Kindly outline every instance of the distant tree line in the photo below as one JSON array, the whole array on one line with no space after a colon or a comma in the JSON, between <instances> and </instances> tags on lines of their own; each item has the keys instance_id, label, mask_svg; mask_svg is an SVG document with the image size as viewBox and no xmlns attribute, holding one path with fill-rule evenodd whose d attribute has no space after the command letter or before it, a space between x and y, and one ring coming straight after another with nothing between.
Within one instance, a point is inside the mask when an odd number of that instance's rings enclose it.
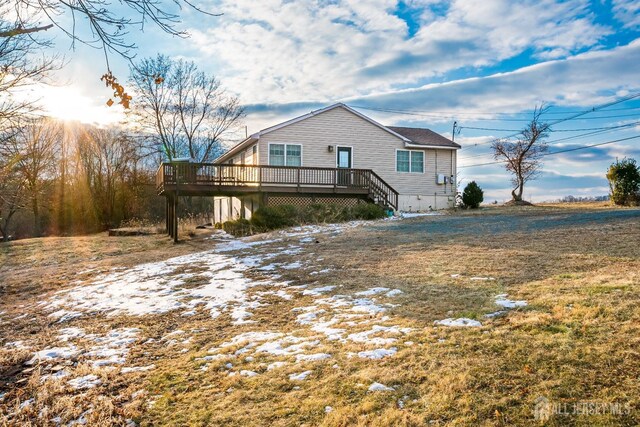
<instances>
[{"instance_id":1,"label":"distant tree line","mask_svg":"<svg viewBox=\"0 0 640 427\"><path fill-rule=\"evenodd\" d=\"M570 203L591 202L595 202L610 201L610 195L592 196L578 196L568 195L559 200L559 202L564 203Z\"/></svg>"},{"instance_id":2,"label":"distant tree line","mask_svg":"<svg viewBox=\"0 0 640 427\"><path fill-rule=\"evenodd\" d=\"M0 232L2 239L31 237L54 234L63 235L96 232L115 226L130 218L158 218L162 212L161 200L154 197L154 173L155 163L135 138L118 129L100 129L92 126L63 124L47 118L38 118L21 123L18 129L0 145Z\"/></svg>"}]
</instances>

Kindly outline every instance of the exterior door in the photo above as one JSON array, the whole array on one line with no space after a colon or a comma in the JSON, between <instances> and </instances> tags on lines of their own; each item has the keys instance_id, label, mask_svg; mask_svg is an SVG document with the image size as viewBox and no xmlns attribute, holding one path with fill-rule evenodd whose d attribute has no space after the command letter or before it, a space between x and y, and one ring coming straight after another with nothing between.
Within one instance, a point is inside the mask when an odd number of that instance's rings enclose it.
<instances>
[{"instance_id":1,"label":"exterior door","mask_svg":"<svg viewBox=\"0 0 640 427\"><path fill-rule=\"evenodd\" d=\"M349 169L352 168L352 147L337 147L337 167L340 169ZM351 182L351 172L348 170L343 171L339 170L337 172L337 179L338 185L345 186L349 185Z\"/></svg>"}]
</instances>

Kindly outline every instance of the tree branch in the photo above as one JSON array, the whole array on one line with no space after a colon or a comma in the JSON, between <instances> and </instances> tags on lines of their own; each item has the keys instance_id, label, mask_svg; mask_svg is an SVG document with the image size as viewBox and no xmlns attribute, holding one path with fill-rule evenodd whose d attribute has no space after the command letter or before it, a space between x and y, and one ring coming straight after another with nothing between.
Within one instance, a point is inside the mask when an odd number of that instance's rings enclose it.
<instances>
[{"instance_id":1,"label":"tree branch","mask_svg":"<svg viewBox=\"0 0 640 427\"><path fill-rule=\"evenodd\" d=\"M46 31L52 28L53 24L41 26L40 27L24 28L22 26L18 26L10 30L0 31L0 38L6 38L21 35L34 33L42 31Z\"/></svg>"}]
</instances>

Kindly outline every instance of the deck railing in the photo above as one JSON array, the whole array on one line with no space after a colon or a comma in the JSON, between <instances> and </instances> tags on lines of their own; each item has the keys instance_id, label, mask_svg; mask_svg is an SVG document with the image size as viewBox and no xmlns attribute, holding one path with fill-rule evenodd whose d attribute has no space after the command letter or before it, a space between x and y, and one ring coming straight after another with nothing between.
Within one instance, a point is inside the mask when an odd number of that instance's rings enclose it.
<instances>
[{"instance_id":1,"label":"deck railing","mask_svg":"<svg viewBox=\"0 0 640 427\"><path fill-rule=\"evenodd\" d=\"M268 191L268 186L292 186L299 187L301 192L313 192L313 187L332 187L336 189L349 189L368 190L370 198L377 202L397 209L398 193L373 171L368 169L302 167L278 166L236 165L225 165L206 163L188 163L164 163L159 167L156 177L156 185L159 192L164 191L168 186L178 186L228 187L249 186L258 187L256 191Z\"/></svg>"}]
</instances>

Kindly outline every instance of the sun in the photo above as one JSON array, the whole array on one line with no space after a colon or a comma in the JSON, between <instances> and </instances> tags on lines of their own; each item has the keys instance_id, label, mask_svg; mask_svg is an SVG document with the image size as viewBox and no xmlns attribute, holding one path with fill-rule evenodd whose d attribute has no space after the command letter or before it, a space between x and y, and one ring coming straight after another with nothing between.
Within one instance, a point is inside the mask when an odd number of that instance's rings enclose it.
<instances>
[{"instance_id":1,"label":"sun","mask_svg":"<svg viewBox=\"0 0 640 427\"><path fill-rule=\"evenodd\" d=\"M83 123L103 125L115 124L122 120L124 116L123 108L117 104L111 107L106 105L106 99L102 99L98 96L91 96L84 94L77 88L70 86L41 86L34 95L40 99L40 104L43 108L45 114L58 119L66 121L78 121Z\"/></svg>"}]
</instances>

